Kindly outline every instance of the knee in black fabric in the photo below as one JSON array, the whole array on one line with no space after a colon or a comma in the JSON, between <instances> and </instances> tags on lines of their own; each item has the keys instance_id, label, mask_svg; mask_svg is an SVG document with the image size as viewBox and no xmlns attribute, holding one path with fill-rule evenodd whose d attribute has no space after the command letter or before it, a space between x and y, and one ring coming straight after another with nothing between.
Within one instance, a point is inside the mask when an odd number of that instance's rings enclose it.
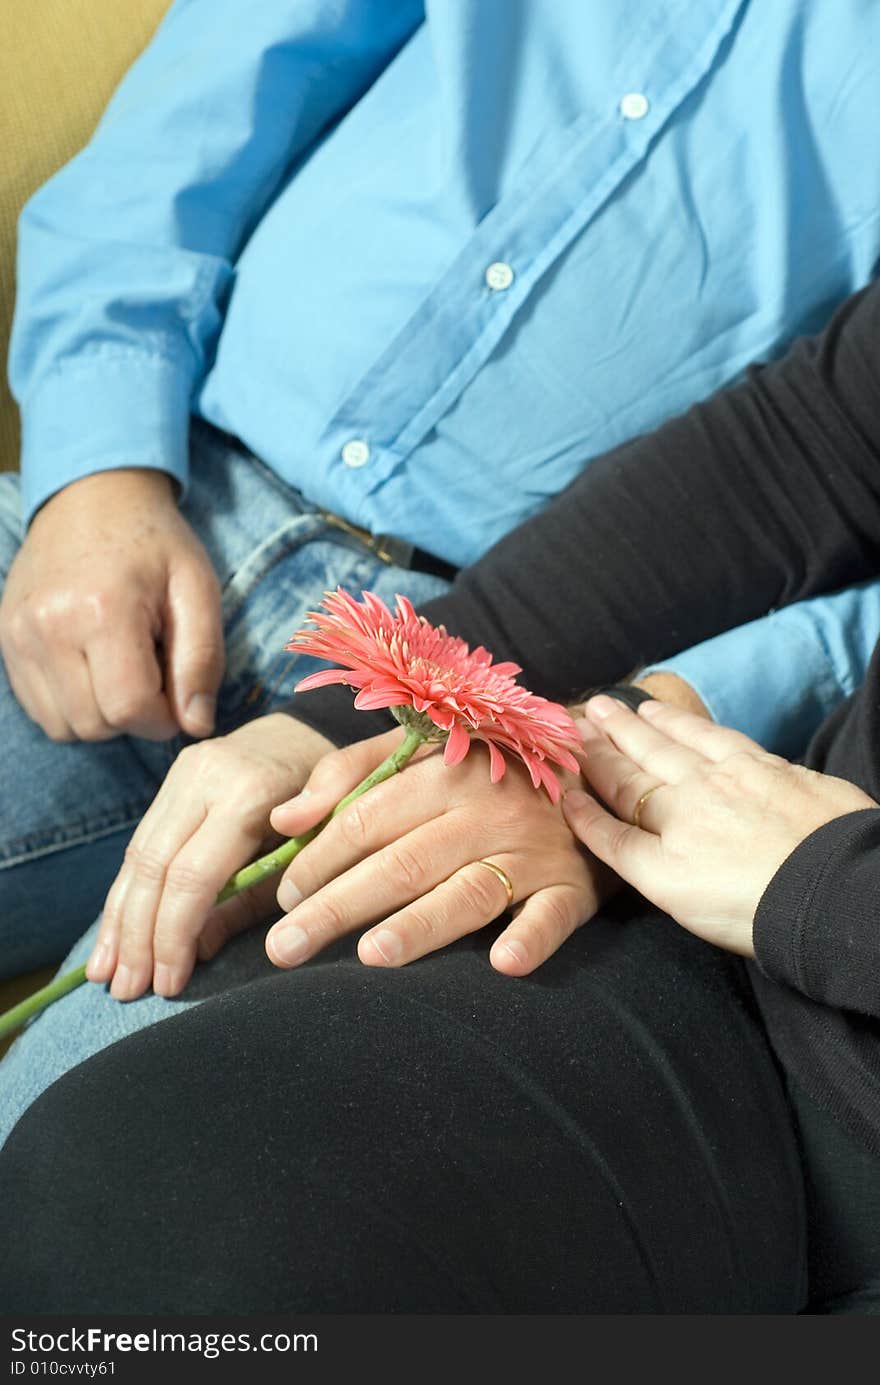
<instances>
[{"instance_id":1,"label":"knee in black fabric","mask_svg":"<svg viewBox=\"0 0 880 1385\"><path fill-rule=\"evenodd\" d=\"M738 987L736 967L658 923L618 915L585 931L527 983L499 976L487 965L485 939L472 940L400 971L368 969L346 956L254 983L114 1045L51 1087L19 1124L0 1157L0 1297L8 1311L230 1313L289 1311L387 1313L793 1312L799 1291L799 1191L778 1077ZM68 1257L71 1245L87 1248L73 1274ZM13 1226L30 1228L24 1253Z\"/></svg>"}]
</instances>

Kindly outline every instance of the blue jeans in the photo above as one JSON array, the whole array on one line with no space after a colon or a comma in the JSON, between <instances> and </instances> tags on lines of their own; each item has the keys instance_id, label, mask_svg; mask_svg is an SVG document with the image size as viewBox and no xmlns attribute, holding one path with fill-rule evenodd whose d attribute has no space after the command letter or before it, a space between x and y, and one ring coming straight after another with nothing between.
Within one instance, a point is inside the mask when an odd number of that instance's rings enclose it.
<instances>
[{"instance_id":1,"label":"blue jeans","mask_svg":"<svg viewBox=\"0 0 880 1385\"><path fill-rule=\"evenodd\" d=\"M181 509L208 550L222 585L227 667L219 696L216 735L273 710L290 698L295 683L319 666L314 660L285 653L285 643L327 589L372 590L389 602L399 591L418 604L446 587L442 578L382 563L361 541L329 525L324 516L237 443L205 425L194 422L191 445L191 486ZM60 962L64 971L87 959L105 894L118 870L126 844L186 739L157 743L126 736L104 743L55 744L26 716L15 699L0 660L0 739L4 756L0 813L0 977ZM0 1063L0 1145L24 1109L61 1074L108 1044L272 968L263 954L261 929L238 940L198 973L181 998L166 1000L152 995L124 1004L113 1000L103 986L83 985L31 1022ZM18 476L0 474L0 571L4 581L21 539Z\"/></svg>"}]
</instances>

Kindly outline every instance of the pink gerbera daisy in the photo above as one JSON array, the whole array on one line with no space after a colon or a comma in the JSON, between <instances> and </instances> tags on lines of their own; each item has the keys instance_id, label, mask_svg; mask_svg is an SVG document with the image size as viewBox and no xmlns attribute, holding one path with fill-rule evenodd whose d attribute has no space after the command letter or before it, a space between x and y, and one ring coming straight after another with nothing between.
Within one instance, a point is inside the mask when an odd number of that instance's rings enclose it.
<instances>
[{"instance_id":1,"label":"pink gerbera daisy","mask_svg":"<svg viewBox=\"0 0 880 1385\"><path fill-rule=\"evenodd\" d=\"M464 760L473 738L488 745L491 782L500 780L505 770L504 750L524 761L535 787L543 785L554 804L562 791L548 760L576 772L579 767L573 752L581 743L571 716L562 706L535 695L514 681L520 666L510 662L496 663L482 646L471 651L466 643L417 615L410 602L398 594L394 614L381 599L366 591L361 604L341 588L326 594L322 612L310 612L307 619L318 628L299 630L285 648L329 660L343 666L318 672L298 683L297 692L340 682L358 690L354 705L360 709L391 708L402 724L420 726L428 738L445 739L444 762L452 766Z\"/></svg>"}]
</instances>

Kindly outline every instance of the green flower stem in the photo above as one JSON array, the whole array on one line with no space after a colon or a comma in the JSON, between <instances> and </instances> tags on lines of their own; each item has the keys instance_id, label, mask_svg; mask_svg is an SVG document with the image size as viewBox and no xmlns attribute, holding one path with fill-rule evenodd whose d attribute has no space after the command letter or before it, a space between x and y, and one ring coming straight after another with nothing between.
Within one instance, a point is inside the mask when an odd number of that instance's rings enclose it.
<instances>
[{"instance_id":1,"label":"green flower stem","mask_svg":"<svg viewBox=\"0 0 880 1385\"><path fill-rule=\"evenodd\" d=\"M323 828L334 817L350 803L375 785L386 780L399 772L426 738L420 731L408 727L404 739L394 751L346 796L336 806L321 822L298 837L291 838L273 851L235 873L219 893L216 902L220 903L254 885L267 876L278 873L286 867L296 856Z\"/></svg>"},{"instance_id":2,"label":"green flower stem","mask_svg":"<svg viewBox=\"0 0 880 1385\"><path fill-rule=\"evenodd\" d=\"M35 992L17 1005L0 1015L0 1037L13 1032L33 1015L86 981L85 964L67 973L57 977L48 985Z\"/></svg>"},{"instance_id":3,"label":"green flower stem","mask_svg":"<svg viewBox=\"0 0 880 1385\"><path fill-rule=\"evenodd\" d=\"M389 756L344 797L320 823L302 835L290 839L275 850L235 873L218 894L216 903L220 903L252 887L260 881L281 871L322 829L326 824L356 798L400 771L427 737L420 728L406 727L403 741ZM14 1031L49 1005L86 981L85 964L60 976L0 1016L0 1038Z\"/></svg>"}]
</instances>

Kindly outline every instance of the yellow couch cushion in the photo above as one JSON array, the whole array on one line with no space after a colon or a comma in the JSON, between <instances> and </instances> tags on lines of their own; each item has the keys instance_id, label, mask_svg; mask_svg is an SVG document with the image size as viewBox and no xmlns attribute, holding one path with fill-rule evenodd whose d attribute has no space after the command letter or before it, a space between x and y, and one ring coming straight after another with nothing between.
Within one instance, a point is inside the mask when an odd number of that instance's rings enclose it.
<instances>
[{"instance_id":1,"label":"yellow couch cushion","mask_svg":"<svg viewBox=\"0 0 880 1385\"><path fill-rule=\"evenodd\" d=\"M170 0L18 0L3 6L3 41L0 45L0 325L0 470L14 470L18 466L19 436L17 410L7 387L6 364L14 298L15 233L19 211L30 194L87 142L115 86L152 35Z\"/></svg>"}]
</instances>

